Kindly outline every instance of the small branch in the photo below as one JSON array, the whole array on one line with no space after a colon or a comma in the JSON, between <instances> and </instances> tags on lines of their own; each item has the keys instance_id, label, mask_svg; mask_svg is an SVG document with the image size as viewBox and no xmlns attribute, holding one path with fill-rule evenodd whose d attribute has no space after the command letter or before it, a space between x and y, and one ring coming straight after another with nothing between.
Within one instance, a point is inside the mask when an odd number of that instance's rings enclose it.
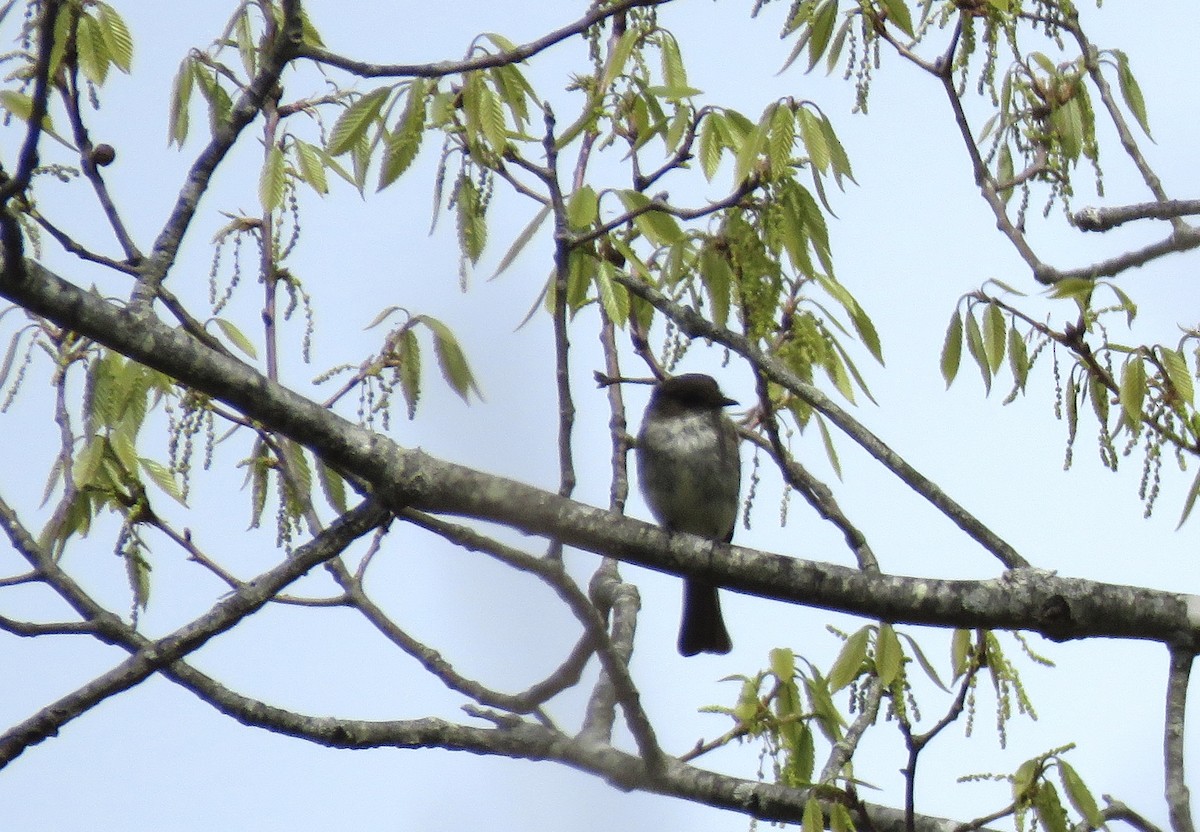
<instances>
[{"instance_id":1,"label":"small branch","mask_svg":"<svg viewBox=\"0 0 1200 832\"><path fill-rule=\"evenodd\" d=\"M1164 723L1165 792L1172 832L1194 832L1190 801L1190 794L1185 775L1184 750L1185 721L1188 687L1195 651L1173 645L1171 649Z\"/></svg>"},{"instance_id":2,"label":"small branch","mask_svg":"<svg viewBox=\"0 0 1200 832\"><path fill-rule=\"evenodd\" d=\"M561 42L580 34L598 23L633 8L665 5L671 0L621 0L610 4L594 4L592 10L576 21L511 50L481 55L458 61L446 61L423 64L378 64L360 61L337 54L311 44L303 43L298 46L298 56L341 69L363 78L392 77L398 78L415 77L436 78L519 63Z\"/></svg>"},{"instance_id":3,"label":"small branch","mask_svg":"<svg viewBox=\"0 0 1200 832\"><path fill-rule=\"evenodd\" d=\"M1101 232L1109 230L1127 222L1143 219L1175 219L1183 216L1200 214L1200 200L1170 200L1111 207L1088 207L1075 212L1071 217L1073 224L1082 231Z\"/></svg>"},{"instance_id":4,"label":"small branch","mask_svg":"<svg viewBox=\"0 0 1200 832\"><path fill-rule=\"evenodd\" d=\"M89 622L68 622L46 623L21 621L0 615L0 630L22 637L35 637L47 635L97 635L97 627Z\"/></svg>"}]
</instances>

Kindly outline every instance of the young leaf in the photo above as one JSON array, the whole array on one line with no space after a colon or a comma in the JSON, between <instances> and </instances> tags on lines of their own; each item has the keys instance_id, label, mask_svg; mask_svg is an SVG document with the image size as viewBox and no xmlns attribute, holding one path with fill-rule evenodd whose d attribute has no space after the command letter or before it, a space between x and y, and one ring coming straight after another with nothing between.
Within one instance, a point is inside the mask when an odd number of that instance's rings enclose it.
<instances>
[{"instance_id":1,"label":"young leaf","mask_svg":"<svg viewBox=\"0 0 1200 832\"><path fill-rule=\"evenodd\" d=\"M828 684L832 692L837 692L851 683L858 675L866 658L870 629L865 625L850 636L845 643L829 672L828 679Z\"/></svg>"},{"instance_id":2,"label":"young leaf","mask_svg":"<svg viewBox=\"0 0 1200 832\"><path fill-rule=\"evenodd\" d=\"M421 392L421 364L420 345L413 330L410 326L404 332L398 345L399 359L399 373L401 388L407 407L408 418L412 420L415 415Z\"/></svg>"},{"instance_id":3,"label":"young leaf","mask_svg":"<svg viewBox=\"0 0 1200 832\"><path fill-rule=\"evenodd\" d=\"M329 190L324 161L320 150L309 143L299 140L295 140L293 145L301 178L317 193L323 195L327 194Z\"/></svg>"},{"instance_id":4,"label":"young leaf","mask_svg":"<svg viewBox=\"0 0 1200 832\"><path fill-rule=\"evenodd\" d=\"M428 327L434 336L435 355L444 378L454 391L465 401L469 401L469 395L473 390L477 396L481 395L458 340L447 326L437 319L424 315L420 315L413 318Z\"/></svg>"},{"instance_id":5,"label":"young leaf","mask_svg":"<svg viewBox=\"0 0 1200 832\"><path fill-rule=\"evenodd\" d=\"M982 334L979 326L973 314L968 313L966 320L966 331L968 351L976 362L980 369L986 390L990 393L992 377Z\"/></svg>"},{"instance_id":6,"label":"young leaf","mask_svg":"<svg viewBox=\"0 0 1200 832\"><path fill-rule=\"evenodd\" d=\"M332 156L338 156L351 150L366 133L371 124L376 120L385 101L392 91L390 87L381 87L360 97L344 110L335 123L330 135L326 149Z\"/></svg>"},{"instance_id":7,"label":"young leaf","mask_svg":"<svg viewBox=\"0 0 1200 832\"><path fill-rule=\"evenodd\" d=\"M993 303L988 305L985 320L985 327L983 332L984 344L990 370L993 376L998 371L1003 360L1006 344L1007 323L999 306Z\"/></svg>"},{"instance_id":8,"label":"young leaf","mask_svg":"<svg viewBox=\"0 0 1200 832\"><path fill-rule=\"evenodd\" d=\"M133 41L127 26L124 21L114 8L106 3L102 2L97 4L99 12L99 29L105 42L108 54L115 65L123 72L128 74L131 69L133 53Z\"/></svg>"},{"instance_id":9,"label":"young leaf","mask_svg":"<svg viewBox=\"0 0 1200 832\"><path fill-rule=\"evenodd\" d=\"M882 685L889 686L898 679L903 665L903 651L894 629L891 625L885 622L879 625L875 650L875 662L877 675Z\"/></svg>"},{"instance_id":10,"label":"young leaf","mask_svg":"<svg viewBox=\"0 0 1200 832\"><path fill-rule=\"evenodd\" d=\"M941 354L940 368L948 390L952 384L957 374L960 365L963 334L963 327L960 312L956 309L950 321L946 334Z\"/></svg>"},{"instance_id":11,"label":"young leaf","mask_svg":"<svg viewBox=\"0 0 1200 832\"><path fill-rule=\"evenodd\" d=\"M1152 138L1143 95L1139 85L1130 68L1127 54L1120 50L1112 50L1117 60L1119 86L1126 105L1133 114L1147 137Z\"/></svg>"},{"instance_id":12,"label":"young leaf","mask_svg":"<svg viewBox=\"0 0 1200 832\"><path fill-rule=\"evenodd\" d=\"M1160 347L1161 359L1169 382L1179 404L1190 406L1193 404L1194 395L1193 378L1188 368L1186 359L1182 353L1176 350Z\"/></svg>"},{"instance_id":13,"label":"young leaf","mask_svg":"<svg viewBox=\"0 0 1200 832\"><path fill-rule=\"evenodd\" d=\"M169 496L185 507L187 505L175 477L169 469L157 461L149 458L139 457L140 466L156 485Z\"/></svg>"},{"instance_id":14,"label":"young leaf","mask_svg":"<svg viewBox=\"0 0 1200 832\"><path fill-rule=\"evenodd\" d=\"M414 79L409 88L405 109L395 129L386 139L377 190L382 190L401 176L411 165L418 153L425 133L426 117L426 105L428 84L422 79Z\"/></svg>"},{"instance_id":15,"label":"young leaf","mask_svg":"<svg viewBox=\"0 0 1200 832\"><path fill-rule=\"evenodd\" d=\"M260 174L259 193L260 203L265 213L273 212L282 206L286 185L286 173L283 152L279 146L275 145L270 149Z\"/></svg>"},{"instance_id":16,"label":"young leaf","mask_svg":"<svg viewBox=\"0 0 1200 832\"><path fill-rule=\"evenodd\" d=\"M550 215L552 209L551 205L544 205L516 238L500 261L490 279L494 279L507 269L530 241L544 222Z\"/></svg>"},{"instance_id":17,"label":"young leaf","mask_svg":"<svg viewBox=\"0 0 1200 832\"><path fill-rule=\"evenodd\" d=\"M655 246L666 247L684 239L684 234L674 217L659 210L643 210L652 203L650 198L639 192L630 190L618 191L618 196L628 212L643 211L635 217L633 221L638 230Z\"/></svg>"},{"instance_id":18,"label":"young leaf","mask_svg":"<svg viewBox=\"0 0 1200 832\"><path fill-rule=\"evenodd\" d=\"M169 111L168 138L168 145L173 143L182 147L188 133L189 121L188 107L195 80L195 62L190 58L185 58L181 63L174 81Z\"/></svg>"},{"instance_id":19,"label":"young leaf","mask_svg":"<svg viewBox=\"0 0 1200 832\"><path fill-rule=\"evenodd\" d=\"M1104 818L1093 795L1073 767L1060 757L1057 761L1061 781L1070 803L1082 817L1088 825L1095 829L1101 828L1104 824Z\"/></svg>"},{"instance_id":20,"label":"young leaf","mask_svg":"<svg viewBox=\"0 0 1200 832\"><path fill-rule=\"evenodd\" d=\"M1127 359L1122 369L1120 384L1119 398L1125 418L1135 435L1140 432L1142 421L1142 407L1147 388L1146 383L1145 364L1140 354L1134 354Z\"/></svg>"},{"instance_id":21,"label":"young leaf","mask_svg":"<svg viewBox=\"0 0 1200 832\"><path fill-rule=\"evenodd\" d=\"M225 336L241 351L252 359L257 359L257 353L253 344L249 339L237 326L227 319L217 317L214 320L217 325Z\"/></svg>"}]
</instances>

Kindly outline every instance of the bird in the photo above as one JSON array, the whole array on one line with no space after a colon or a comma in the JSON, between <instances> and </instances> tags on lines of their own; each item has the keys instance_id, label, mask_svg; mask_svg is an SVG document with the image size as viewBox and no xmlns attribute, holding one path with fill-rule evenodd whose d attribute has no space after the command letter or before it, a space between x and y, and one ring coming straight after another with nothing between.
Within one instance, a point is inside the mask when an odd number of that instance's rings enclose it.
<instances>
[{"instance_id":1,"label":"bird","mask_svg":"<svg viewBox=\"0 0 1200 832\"><path fill-rule=\"evenodd\" d=\"M635 444L640 488L652 515L667 532L688 532L721 543L731 542L738 510L741 474L737 428L723 409L738 403L723 394L716 380L707 374L692 373L668 377L657 384L651 395ZM684 657L704 653L726 654L733 646L723 619L717 585L703 578L685 577L682 617L677 644L678 650Z\"/></svg>"}]
</instances>

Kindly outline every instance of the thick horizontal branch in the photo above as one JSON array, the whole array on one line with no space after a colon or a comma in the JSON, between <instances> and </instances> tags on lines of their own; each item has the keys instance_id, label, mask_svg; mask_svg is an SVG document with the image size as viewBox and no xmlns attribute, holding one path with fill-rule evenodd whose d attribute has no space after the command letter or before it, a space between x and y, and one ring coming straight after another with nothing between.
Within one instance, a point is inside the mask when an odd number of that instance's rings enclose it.
<instances>
[{"instance_id":1,"label":"thick horizontal branch","mask_svg":"<svg viewBox=\"0 0 1200 832\"><path fill-rule=\"evenodd\" d=\"M1200 599L1180 594L1072 579L1021 569L1008 574L1016 577L986 581L948 581L865 574L849 568L738 547L727 548L686 534L671 535L653 525L573 501L522 483L449 463L392 442L271 381L239 360L210 350L185 333L148 316L135 314L65 281L30 260L23 269L4 270L15 277L0 278L0 295L235 407L260 424L310 448L329 463L365 479L393 511L408 507L493 521L584 549L673 574L704 575L735 591L896 622L949 627L974 627L1035 630L1055 639L1108 636L1197 644Z\"/></svg>"}]
</instances>

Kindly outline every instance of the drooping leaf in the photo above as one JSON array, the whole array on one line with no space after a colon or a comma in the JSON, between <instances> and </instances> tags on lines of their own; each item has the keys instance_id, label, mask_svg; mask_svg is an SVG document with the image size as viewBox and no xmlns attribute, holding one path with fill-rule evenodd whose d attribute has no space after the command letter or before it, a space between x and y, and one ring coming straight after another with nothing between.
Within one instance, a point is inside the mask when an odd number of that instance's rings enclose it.
<instances>
[{"instance_id":1,"label":"drooping leaf","mask_svg":"<svg viewBox=\"0 0 1200 832\"><path fill-rule=\"evenodd\" d=\"M960 313L957 308L953 314L947 329L941 354L940 365L941 372L948 388L952 385L960 366L963 337L963 327Z\"/></svg>"},{"instance_id":2,"label":"drooping leaf","mask_svg":"<svg viewBox=\"0 0 1200 832\"><path fill-rule=\"evenodd\" d=\"M1112 50L1117 60L1119 87L1126 105L1134 116L1141 128L1147 136L1152 138L1143 94L1137 81L1130 68L1127 54L1120 50Z\"/></svg>"},{"instance_id":3,"label":"drooping leaf","mask_svg":"<svg viewBox=\"0 0 1200 832\"><path fill-rule=\"evenodd\" d=\"M282 206L286 187L286 174L285 161L282 149L277 144L269 150L260 173L259 192L260 203L265 213L271 213Z\"/></svg>"},{"instance_id":4,"label":"drooping leaf","mask_svg":"<svg viewBox=\"0 0 1200 832\"><path fill-rule=\"evenodd\" d=\"M469 395L473 391L477 396L481 395L464 353L457 339L449 328L438 319L425 315L415 316L414 320L423 324L433 333L435 353L443 377L454 391L465 401L469 401Z\"/></svg>"},{"instance_id":5,"label":"drooping leaf","mask_svg":"<svg viewBox=\"0 0 1200 832\"><path fill-rule=\"evenodd\" d=\"M335 123L328 140L326 150L333 156L339 156L351 150L365 136L368 129L378 117L385 101L391 93L391 87L382 87L365 94L356 100L344 110Z\"/></svg>"},{"instance_id":6,"label":"drooping leaf","mask_svg":"<svg viewBox=\"0 0 1200 832\"><path fill-rule=\"evenodd\" d=\"M889 686L898 679L903 665L903 651L894 629L890 624L884 622L879 625L876 641L875 654L876 672L881 683L885 686Z\"/></svg>"},{"instance_id":7,"label":"drooping leaf","mask_svg":"<svg viewBox=\"0 0 1200 832\"><path fill-rule=\"evenodd\" d=\"M1093 795L1083 780L1072 766L1060 757L1057 760L1061 781L1069 801L1090 827L1100 829L1104 824L1104 818Z\"/></svg>"},{"instance_id":8,"label":"drooping leaf","mask_svg":"<svg viewBox=\"0 0 1200 832\"><path fill-rule=\"evenodd\" d=\"M1125 418L1134 434L1139 434L1142 422L1142 406L1147 391L1145 365L1142 357L1138 354L1134 354L1127 359L1122 369L1120 383L1119 398Z\"/></svg>"},{"instance_id":9,"label":"drooping leaf","mask_svg":"<svg viewBox=\"0 0 1200 832\"><path fill-rule=\"evenodd\" d=\"M858 675L866 658L870 632L869 627L864 626L850 636L846 641L829 671L828 682L831 691L835 693L850 684Z\"/></svg>"}]
</instances>

